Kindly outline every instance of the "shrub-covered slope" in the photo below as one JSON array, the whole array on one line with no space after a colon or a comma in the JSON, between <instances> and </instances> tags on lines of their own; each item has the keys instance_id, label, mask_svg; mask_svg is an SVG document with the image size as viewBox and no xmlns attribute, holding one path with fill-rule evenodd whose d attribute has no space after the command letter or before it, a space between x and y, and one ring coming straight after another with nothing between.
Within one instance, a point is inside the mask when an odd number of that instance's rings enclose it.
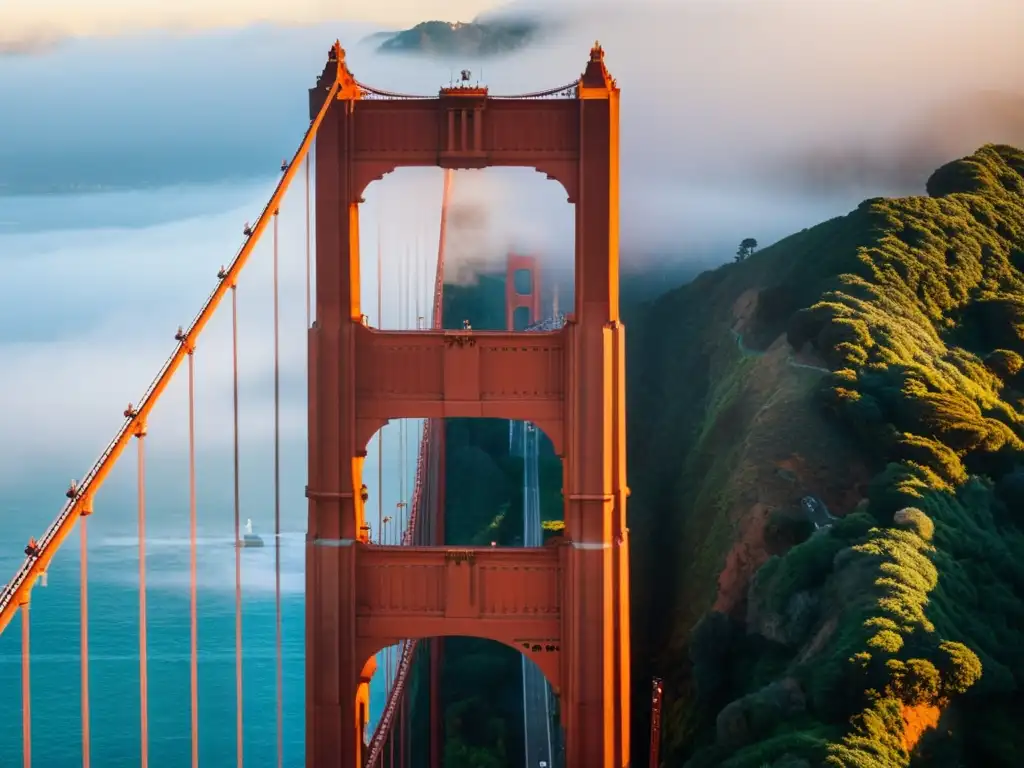
<instances>
[{"instance_id":1,"label":"shrub-covered slope","mask_svg":"<svg viewBox=\"0 0 1024 768\"><path fill-rule=\"evenodd\" d=\"M1017 766L1024 743L1024 511L1024 152L1003 146L990 146L940 169L929 179L926 197L868 200L851 213L790 237L744 261L709 272L649 305L629 327L630 520L633 536L635 678L639 686L653 673L666 677L670 695L664 723L668 765L713 766Z\"/></svg>"}]
</instances>

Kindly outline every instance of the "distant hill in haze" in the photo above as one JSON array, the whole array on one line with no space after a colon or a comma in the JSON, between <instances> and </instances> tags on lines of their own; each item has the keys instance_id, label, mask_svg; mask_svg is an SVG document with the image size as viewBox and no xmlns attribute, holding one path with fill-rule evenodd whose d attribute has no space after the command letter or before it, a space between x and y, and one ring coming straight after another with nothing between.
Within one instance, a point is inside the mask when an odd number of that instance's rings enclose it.
<instances>
[{"instance_id":1,"label":"distant hill in haze","mask_svg":"<svg viewBox=\"0 0 1024 768\"><path fill-rule=\"evenodd\" d=\"M411 28L386 36L377 49L385 53L419 53L449 56L487 57L516 51L531 43L541 31L541 23L535 19L520 18L469 22L424 21Z\"/></svg>"},{"instance_id":2,"label":"distant hill in haze","mask_svg":"<svg viewBox=\"0 0 1024 768\"><path fill-rule=\"evenodd\" d=\"M49 52L58 46L62 40L57 36L35 35L25 37L5 39L0 37L0 58L17 56L32 55Z\"/></svg>"}]
</instances>

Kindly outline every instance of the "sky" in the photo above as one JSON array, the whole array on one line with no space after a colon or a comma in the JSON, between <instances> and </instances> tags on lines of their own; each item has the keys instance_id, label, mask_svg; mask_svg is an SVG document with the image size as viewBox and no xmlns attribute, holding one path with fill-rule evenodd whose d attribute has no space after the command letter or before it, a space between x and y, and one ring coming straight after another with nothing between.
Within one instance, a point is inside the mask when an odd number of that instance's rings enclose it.
<instances>
[{"instance_id":1,"label":"sky","mask_svg":"<svg viewBox=\"0 0 1024 768\"><path fill-rule=\"evenodd\" d=\"M0 39L55 31L75 35L165 26L198 28L261 21L289 23L307 23L336 18L373 21L385 24L410 24L428 18L467 21L496 4L490 0L385 0L340 3L329 0L294 0L284 3L279 0L107 0L5 0L0 5Z\"/></svg>"}]
</instances>

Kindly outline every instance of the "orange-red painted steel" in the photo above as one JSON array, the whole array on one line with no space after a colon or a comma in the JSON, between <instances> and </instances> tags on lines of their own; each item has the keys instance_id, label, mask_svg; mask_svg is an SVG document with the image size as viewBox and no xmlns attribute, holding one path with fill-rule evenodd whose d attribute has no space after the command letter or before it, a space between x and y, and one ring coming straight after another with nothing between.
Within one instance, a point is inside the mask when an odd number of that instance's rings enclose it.
<instances>
[{"instance_id":1,"label":"orange-red painted steel","mask_svg":"<svg viewBox=\"0 0 1024 768\"><path fill-rule=\"evenodd\" d=\"M26 602L21 605L22 619L22 633L21 637L22 653L22 713L23 747L23 768L31 768L32 763L31 710L31 696L30 671L31 667L30 646L30 604Z\"/></svg>"},{"instance_id":2,"label":"orange-red painted steel","mask_svg":"<svg viewBox=\"0 0 1024 768\"><path fill-rule=\"evenodd\" d=\"M515 331L515 312L522 307L530 311L526 326L541 321L541 291L539 281L539 271L536 257L509 253L506 260L505 304L506 308L506 330ZM529 275L529 290L520 293L516 276L523 271Z\"/></svg>"},{"instance_id":3,"label":"orange-red painted steel","mask_svg":"<svg viewBox=\"0 0 1024 768\"><path fill-rule=\"evenodd\" d=\"M194 349L188 352L188 402L189 442L189 499L190 513L189 517L190 545L190 700L191 722L191 760L192 768L199 768L199 718L198 695L198 622L197 599L197 517L196 494L195 453L195 359Z\"/></svg>"},{"instance_id":4,"label":"orange-red painted steel","mask_svg":"<svg viewBox=\"0 0 1024 768\"><path fill-rule=\"evenodd\" d=\"M91 752L89 673L89 630L88 607L88 514L89 510L84 510L82 516L79 529L80 541L80 667L81 691L82 760L83 768L90 768Z\"/></svg>"},{"instance_id":5,"label":"orange-red painted steel","mask_svg":"<svg viewBox=\"0 0 1024 768\"><path fill-rule=\"evenodd\" d=\"M458 634L490 638L519 648L537 661L561 697L567 765L621 768L629 761L628 532L625 525L626 498L623 330L618 308L618 88L604 66L604 50L595 45L584 73L572 88L545 99L496 99L484 89L443 89L437 98L405 98L360 86L346 67L344 53L337 44L310 99L312 111L322 108L331 73L341 85L319 132L317 150L316 325L310 332L309 517L307 551L307 765L356 768L364 762L355 698L368 659L380 648L403 640ZM397 167L409 165L473 168L497 165L531 165L561 183L576 206L576 306L562 331L523 338L474 332L387 333L363 325L359 283L359 205L366 185ZM367 440L390 418L495 417L534 421L547 432L564 461L565 537L557 546L538 550L490 551L374 547L359 539L365 511L357 501Z\"/></svg>"},{"instance_id":6,"label":"orange-red painted steel","mask_svg":"<svg viewBox=\"0 0 1024 768\"><path fill-rule=\"evenodd\" d=\"M283 756L284 733L283 726L283 668L282 643L281 551L280 440L280 351L279 328L279 209L273 211L273 257L272 261L273 283L273 362L274 384L274 469L273 476L274 498L274 536L275 594L275 674L277 743L276 741L277 768L283 768L284 763Z\"/></svg>"},{"instance_id":7,"label":"orange-red painted steel","mask_svg":"<svg viewBox=\"0 0 1024 768\"><path fill-rule=\"evenodd\" d=\"M138 443L137 484L139 574L139 649L140 721L140 768L147 768L149 759L148 722L148 667L146 553L145 430L144 423L140 421L136 437Z\"/></svg>"},{"instance_id":8,"label":"orange-red painted steel","mask_svg":"<svg viewBox=\"0 0 1024 768\"><path fill-rule=\"evenodd\" d=\"M234 512L233 520L235 555L235 700L236 712L236 768L243 768L244 759L243 672L242 634L243 630L242 610L241 557L240 513L240 465L238 339L237 284L230 285L231 295L232 361L233 419L233 490Z\"/></svg>"}]
</instances>

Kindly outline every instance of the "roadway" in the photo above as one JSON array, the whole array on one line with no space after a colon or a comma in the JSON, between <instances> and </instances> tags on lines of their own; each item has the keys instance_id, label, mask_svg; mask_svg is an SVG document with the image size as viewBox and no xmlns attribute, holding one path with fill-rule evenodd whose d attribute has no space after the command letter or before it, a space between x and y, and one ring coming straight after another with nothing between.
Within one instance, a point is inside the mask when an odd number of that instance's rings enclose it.
<instances>
[{"instance_id":1,"label":"roadway","mask_svg":"<svg viewBox=\"0 0 1024 768\"><path fill-rule=\"evenodd\" d=\"M550 690L546 679L536 664L523 656L523 701L526 768L553 768L553 759ZM540 509L539 467L539 432L532 423L526 422L521 429L524 466L523 509L523 545L527 547L540 547L543 543Z\"/></svg>"},{"instance_id":2,"label":"roadway","mask_svg":"<svg viewBox=\"0 0 1024 768\"><path fill-rule=\"evenodd\" d=\"M522 660L523 676L523 707L526 768L558 768L561 764L558 730L552 719L556 711L553 692L539 668L524 656ZM540 432L531 422L515 424L510 430L510 438L515 442L524 460L523 509L523 547L538 547L543 545L543 532L541 522L539 468L539 456ZM527 331L544 331L557 330L564 322L564 317L560 315L529 326Z\"/></svg>"}]
</instances>

